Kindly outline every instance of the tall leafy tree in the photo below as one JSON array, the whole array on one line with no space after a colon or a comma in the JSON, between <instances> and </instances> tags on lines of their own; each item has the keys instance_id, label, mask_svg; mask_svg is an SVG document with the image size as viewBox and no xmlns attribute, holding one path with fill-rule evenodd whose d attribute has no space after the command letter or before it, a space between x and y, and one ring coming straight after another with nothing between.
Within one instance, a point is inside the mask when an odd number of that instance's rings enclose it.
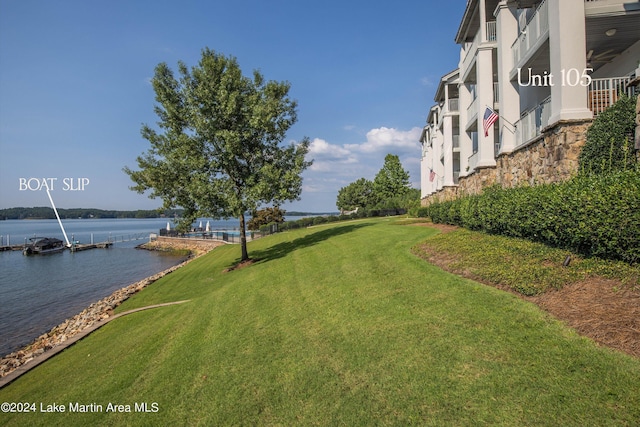
<instances>
[{"instance_id":1,"label":"tall leafy tree","mask_svg":"<svg viewBox=\"0 0 640 427\"><path fill-rule=\"evenodd\" d=\"M309 141L306 137L298 145L280 146L287 131L297 120L297 103L289 97L290 84L286 82L266 81L256 69L251 78L243 76L236 58L223 56L205 47L198 65L190 69L180 61L178 65L179 78L174 77L173 71L164 62L157 65L152 81L157 103L154 109L159 119L156 130L145 124L140 132L152 147L137 159L139 170L123 168L135 184L131 189L141 193L150 190L149 198L162 198L165 208L184 207L183 219L177 226L185 231L198 216L218 218L239 217L241 236L241 261L248 259L245 230L245 213L254 211L264 204L276 204L299 199L302 182L301 173L312 163L304 159L309 150Z\"/></svg>"},{"instance_id":2,"label":"tall leafy tree","mask_svg":"<svg viewBox=\"0 0 640 427\"><path fill-rule=\"evenodd\" d=\"M376 203L373 192L373 183L365 178L361 178L356 181L340 189L338 193L336 205L340 210L349 211L359 208L365 208L373 205Z\"/></svg>"},{"instance_id":3,"label":"tall leafy tree","mask_svg":"<svg viewBox=\"0 0 640 427\"><path fill-rule=\"evenodd\" d=\"M382 168L375 177L373 183L374 192L379 200L383 200L406 195L410 190L409 173L403 169L402 165L397 155L387 154L385 157L384 164Z\"/></svg>"}]
</instances>

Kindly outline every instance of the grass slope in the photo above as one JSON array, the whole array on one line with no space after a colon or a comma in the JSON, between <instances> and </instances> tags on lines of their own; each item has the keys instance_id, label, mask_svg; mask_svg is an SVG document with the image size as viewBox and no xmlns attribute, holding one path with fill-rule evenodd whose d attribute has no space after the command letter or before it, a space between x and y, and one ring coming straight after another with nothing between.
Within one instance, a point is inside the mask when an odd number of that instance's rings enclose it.
<instances>
[{"instance_id":1,"label":"grass slope","mask_svg":"<svg viewBox=\"0 0 640 427\"><path fill-rule=\"evenodd\" d=\"M391 220L363 220L282 233L250 243L250 255L262 260L249 267L227 273L221 271L238 260L238 246L221 247L159 281L122 305L119 310L189 298L190 303L141 312L116 320L0 391L1 402L34 402L38 405L78 403L103 405L102 413L40 413L0 414L0 424L15 425L477 425L633 425L640 422L640 361L591 343L530 304L509 294L444 272L411 254L410 247L436 233L430 228L393 225ZM106 413L109 402L133 406L137 402L157 403L158 413Z\"/></svg>"}]
</instances>

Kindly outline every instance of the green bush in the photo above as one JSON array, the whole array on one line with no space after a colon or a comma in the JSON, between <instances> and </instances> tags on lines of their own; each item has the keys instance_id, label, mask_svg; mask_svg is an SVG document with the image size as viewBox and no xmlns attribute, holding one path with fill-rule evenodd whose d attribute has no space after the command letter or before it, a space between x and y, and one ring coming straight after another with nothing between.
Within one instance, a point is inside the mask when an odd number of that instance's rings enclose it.
<instances>
[{"instance_id":1,"label":"green bush","mask_svg":"<svg viewBox=\"0 0 640 427\"><path fill-rule=\"evenodd\" d=\"M423 218L428 217L428 207L414 207L409 210L409 215L412 217Z\"/></svg>"},{"instance_id":2,"label":"green bush","mask_svg":"<svg viewBox=\"0 0 640 427\"><path fill-rule=\"evenodd\" d=\"M567 249L589 256L621 260L631 263L640 263L640 170L635 168L601 175L582 174L564 183L506 189L495 187L488 188L482 195L465 197L454 201L433 204L426 209L433 222L458 225L474 230L481 230L489 233L524 238Z\"/></svg>"},{"instance_id":3,"label":"green bush","mask_svg":"<svg viewBox=\"0 0 640 427\"><path fill-rule=\"evenodd\" d=\"M579 163L581 172L596 173L604 173L612 171L630 169L637 162L633 145L636 115L635 110L637 97L629 97L623 93L618 101L596 117L587 132L586 142L579 156Z\"/></svg>"}]
</instances>

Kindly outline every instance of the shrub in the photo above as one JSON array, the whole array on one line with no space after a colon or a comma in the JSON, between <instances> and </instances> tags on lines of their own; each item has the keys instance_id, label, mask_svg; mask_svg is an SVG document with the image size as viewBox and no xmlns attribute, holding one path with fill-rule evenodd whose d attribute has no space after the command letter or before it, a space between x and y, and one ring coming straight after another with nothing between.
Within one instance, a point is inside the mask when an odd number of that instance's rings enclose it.
<instances>
[{"instance_id":1,"label":"shrub","mask_svg":"<svg viewBox=\"0 0 640 427\"><path fill-rule=\"evenodd\" d=\"M426 209L433 222L453 224L490 233L524 238L567 249L589 256L622 260L631 263L640 263L640 169L635 169L600 175L582 174L564 183L506 189L495 187L488 188L482 195L467 197L453 201L433 204Z\"/></svg>"},{"instance_id":2,"label":"shrub","mask_svg":"<svg viewBox=\"0 0 640 427\"><path fill-rule=\"evenodd\" d=\"M413 217L421 218L428 217L428 207L414 207L409 211L409 215Z\"/></svg>"},{"instance_id":3,"label":"shrub","mask_svg":"<svg viewBox=\"0 0 640 427\"><path fill-rule=\"evenodd\" d=\"M632 168L637 161L632 143L635 126L636 112L635 114L636 97L631 98L623 93L617 102L596 117L587 132L586 142L580 154L579 159L580 171L590 173L602 173Z\"/></svg>"}]
</instances>

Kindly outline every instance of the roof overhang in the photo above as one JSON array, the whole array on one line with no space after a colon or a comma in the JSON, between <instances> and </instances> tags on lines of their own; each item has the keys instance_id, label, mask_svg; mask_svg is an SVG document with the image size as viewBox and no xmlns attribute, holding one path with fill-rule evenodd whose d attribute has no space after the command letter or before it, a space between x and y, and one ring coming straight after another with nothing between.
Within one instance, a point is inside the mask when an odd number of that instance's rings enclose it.
<instances>
[{"instance_id":1,"label":"roof overhang","mask_svg":"<svg viewBox=\"0 0 640 427\"><path fill-rule=\"evenodd\" d=\"M457 68L442 76L438 85L434 98L434 102L440 102L444 101L445 91L444 93L444 88L446 84L457 83L456 81L459 76L459 68Z\"/></svg>"},{"instance_id":2,"label":"roof overhang","mask_svg":"<svg viewBox=\"0 0 640 427\"><path fill-rule=\"evenodd\" d=\"M478 0L467 0L467 2L463 16L454 41L458 44L464 43L467 33L467 29L472 19L478 8Z\"/></svg>"}]
</instances>

